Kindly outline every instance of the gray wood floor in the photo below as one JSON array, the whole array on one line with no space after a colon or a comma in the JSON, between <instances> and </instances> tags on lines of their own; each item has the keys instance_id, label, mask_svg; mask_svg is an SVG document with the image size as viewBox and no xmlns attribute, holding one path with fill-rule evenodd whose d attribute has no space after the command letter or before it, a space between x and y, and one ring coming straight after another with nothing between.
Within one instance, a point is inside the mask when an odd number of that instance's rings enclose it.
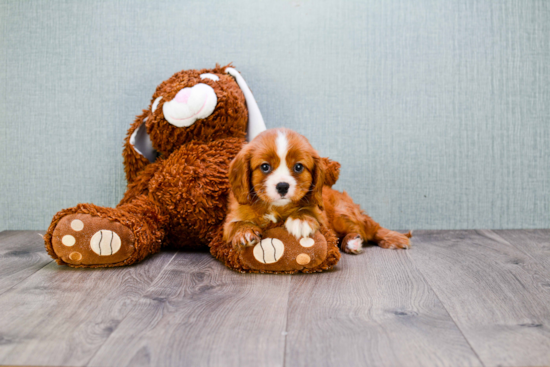
<instances>
[{"instance_id":1,"label":"gray wood floor","mask_svg":"<svg viewBox=\"0 0 550 367\"><path fill-rule=\"evenodd\" d=\"M229 270L205 252L163 252L135 266L102 270L81 270L57 266L46 254L38 231L7 231L0 233L0 364L64 366L433 366L550 366L550 230L519 230L497 231L481 230L476 231L416 231L412 250L394 251L368 246L360 256L344 255L335 270L321 274L288 276L239 274Z\"/></svg>"}]
</instances>

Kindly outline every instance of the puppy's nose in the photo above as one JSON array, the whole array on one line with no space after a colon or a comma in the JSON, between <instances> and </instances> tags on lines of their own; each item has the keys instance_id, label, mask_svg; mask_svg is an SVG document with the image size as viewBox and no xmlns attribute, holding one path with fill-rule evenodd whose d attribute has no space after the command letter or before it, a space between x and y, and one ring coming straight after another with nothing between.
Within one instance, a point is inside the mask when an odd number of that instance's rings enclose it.
<instances>
[{"instance_id":1,"label":"puppy's nose","mask_svg":"<svg viewBox=\"0 0 550 367\"><path fill-rule=\"evenodd\" d=\"M289 184L285 182L281 182L277 184L276 187L277 192L282 196L283 196L287 193L289 188Z\"/></svg>"}]
</instances>

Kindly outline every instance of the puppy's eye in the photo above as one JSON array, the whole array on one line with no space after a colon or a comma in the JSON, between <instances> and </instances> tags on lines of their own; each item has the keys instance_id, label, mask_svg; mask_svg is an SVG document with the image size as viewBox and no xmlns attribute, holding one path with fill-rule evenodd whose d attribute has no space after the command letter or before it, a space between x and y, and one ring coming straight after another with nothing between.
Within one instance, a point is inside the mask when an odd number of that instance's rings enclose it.
<instances>
[{"instance_id":1,"label":"puppy's eye","mask_svg":"<svg viewBox=\"0 0 550 367\"><path fill-rule=\"evenodd\" d=\"M265 163L261 165L260 168L263 173L269 173L271 170L271 166L269 164Z\"/></svg>"},{"instance_id":2,"label":"puppy's eye","mask_svg":"<svg viewBox=\"0 0 550 367\"><path fill-rule=\"evenodd\" d=\"M294 167L294 171L297 173L301 173L303 171L304 167L301 163L296 163Z\"/></svg>"}]
</instances>

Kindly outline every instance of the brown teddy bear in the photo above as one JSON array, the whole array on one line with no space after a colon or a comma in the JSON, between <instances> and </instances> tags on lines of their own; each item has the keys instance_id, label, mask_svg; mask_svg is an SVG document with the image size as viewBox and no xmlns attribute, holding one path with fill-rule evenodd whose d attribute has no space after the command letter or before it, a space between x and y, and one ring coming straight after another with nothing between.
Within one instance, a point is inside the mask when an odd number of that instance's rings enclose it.
<instances>
[{"instance_id":1,"label":"brown teddy bear","mask_svg":"<svg viewBox=\"0 0 550 367\"><path fill-rule=\"evenodd\" d=\"M230 163L246 142L266 128L255 100L241 75L229 65L224 67L217 66L213 69L189 70L178 72L158 86L152 97L150 107L138 116L128 131L123 152L125 170L128 183L127 191L116 208L99 207L93 204L82 204L56 213L44 238L47 251L61 265L76 267L108 267L129 265L137 262L167 246L178 248L203 246L212 243L211 253L232 268L243 271L257 271L288 272L283 260L265 270L255 262L254 256L236 262L234 254L219 243L219 236L227 210L227 200L229 191L228 172ZM337 239L327 229L322 229L311 252L309 265L297 270L308 272L328 269L338 261ZM287 245L287 255L292 253L291 248L298 246L284 232L276 231L267 235ZM333 176L337 178L338 164L333 164Z\"/></svg>"}]
</instances>

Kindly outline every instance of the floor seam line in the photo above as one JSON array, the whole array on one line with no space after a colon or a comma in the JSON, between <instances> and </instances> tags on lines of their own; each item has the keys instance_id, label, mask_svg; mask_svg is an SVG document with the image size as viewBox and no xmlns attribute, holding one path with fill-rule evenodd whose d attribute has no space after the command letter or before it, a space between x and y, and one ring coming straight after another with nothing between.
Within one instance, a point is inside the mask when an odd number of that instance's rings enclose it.
<instances>
[{"instance_id":1,"label":"floor seam line","mask_svg":"<svg viewBox=\"0 0 550 367\"><path fill-rule=\"evenodd\" d=\"M291 287L293 282L293 278L291 277L289 282L287 298L287 307L285 315L285 321L284 332L286 333L284 336L283 358L283 367L287 366L286 365L287 346L288 332L288 321L289 317L290 301Z\"/></svg>"},{"instance_id":2,"label":"floor seam line","mask_svg":"<svg viewBox=\"0 0 550 367\"><path fill-rule=\"evenodd\" d=\"M49 260L45 265L41 267L31 274L18 282L14 284L10 287L6 289L0 293L0 297L18 285L22 283L27 280L38 272L40 271L47 266L54 262L54 260Z\"/></svg>"},{"instance_id":3,"label":"floor seam line","mask_svg":"<svg viewBox=\"0 0 550 367\"><path fill-rule=\"evenodd\" d=\"M545 264L541 263L538 259L534 257L529 253L523 250L523 248L514 246L513 244L501 236L493 230L491 229L492 230L488 230L496 236L501 240L510 246L514 249L515 249L522 253L531 259L542 267L545 268Z\"/></svg>"},{"instance_id":4,"label":"floor seam line","mask_svg":"<svg viewBox=\"0 0 550 367\"><path fill-rule=\"evenodd\" d=\"M90 363L95 357L103 347L105 344L111 337L119 326L128 316L135 307L135 306L143 297L151 287L151 286L160 276L164 271L168 265L172 262L175 257L179 252L177 250L175 253L158 274L152 280L145 290L138 296L136 300L132 305L132 306L124 317L120 321L110 334L96 351L89 359L87 363L83 366L90 366Z\"/></svg>"},{"instance_id":5,"label":"floor seam line","mask_svg":"<svg viewBox=\"0 0 550 367\"><path fill-rule=\"evenodd\" d=\"M486 367L486 365L479 355L462 330L455 319L451 314L444 303L442 301L438 294L422 271L417 265L412 257L407 252L407 256L411 261L411 262L414 267L419 273L426 283L430 288L445 311L449 317L453 322L460 333L474 354L480 362L482 366Z\"/></svg>"}]
</instances>

